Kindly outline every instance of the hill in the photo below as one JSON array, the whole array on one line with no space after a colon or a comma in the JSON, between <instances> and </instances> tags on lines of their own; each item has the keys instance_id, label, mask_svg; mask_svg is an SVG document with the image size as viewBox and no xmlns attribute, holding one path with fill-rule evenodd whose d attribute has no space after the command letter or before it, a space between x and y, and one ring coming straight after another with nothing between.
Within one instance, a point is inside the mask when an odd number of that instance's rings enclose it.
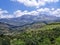
<instances>
[{"instance_id":1,"label":"hill","mask_svg":"<svg viewBox=\"0 0 60 45\"><path fill-rule=\"evenodd\" d=\"M9 34L7 33L11 34L9 33L15 33L15 35L18 31L19 33L28 29L29 28L33 28L36 27L34 28L39 28L40 26L40 28L45 25L47 24L40 22L41 23L35 22L28 24L27 24L20 26L11 25L3 22L0 22L0 35L1 33L4 34ZM38 26L39 27L37 27L37 26Z\"/></svg>"},{"instance_id":2,"label":"hill","mask_svg":"<svg viewBox=\"0 0 60 45\"><path fill-rule=\"evenodd\" d=\"M48 23L47 25L46 23L41 23L42 22L34 23L34 24L33 23L29 25L26 25L22 27L19 27L19 26L18 27L12 27L15 28L12 35L10 35L11 33L9 34L9 33L7 33L8 35L5 34L2 34L0 35L0 44L6 44L6 45L60 45L60 22L56 22L56 23ZM5 24L4 24L5 26L2 26L2 27L5 27L6 26L8 28L10 27ZM0 25L1 25L1 24ZM3 24L2 24L3 25ZM6 28L5 28L6 29ZM11 30L11 29L10 30ZM18 31L17 31L18 30ZM23 31L22 31L23 30Z\"/></svg>"}]
</instances>

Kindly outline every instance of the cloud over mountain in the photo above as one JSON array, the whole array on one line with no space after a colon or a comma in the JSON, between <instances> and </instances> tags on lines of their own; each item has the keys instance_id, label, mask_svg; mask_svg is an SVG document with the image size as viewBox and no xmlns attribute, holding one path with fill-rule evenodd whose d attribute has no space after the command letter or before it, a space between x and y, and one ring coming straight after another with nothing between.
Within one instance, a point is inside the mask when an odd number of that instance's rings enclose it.
<instances>
[{"instance_id":1,"label":"cloud over mountain","mask_svg":"<svg viewBox=\"0 0 60 45\"><path fill-rule=\"evenodd\" d=\"M12 18L21 17L23 15L33 15L37 16L41 14L46 14L54 16L60 17L60 8L58 9L50 8L52 9L48 8L41 8L36 10L30 11L25 10L25 11L18 10L14 12L12 13L14 14L8 14L10 13L6 10L4 10L0 9L0 18Z\"/></svg>"},{"instance_id":2,"label":"cloud over mountain","mask_svg":"<svg viewBox=\"0 0 60 45\"><path fill-rule=\"evenodd\" d=\"M19 16L26 15L35 15L36 16L42 14L46 14L59 17L60 15L60 9L58 9L50 8L52 9L48 8L41 8L33 11L29 11L31 12L27 11L27 10L22 12L21 10L16 10L18 11L14 12L15 15L19 17Z\"/></svg>"}]
</instances>

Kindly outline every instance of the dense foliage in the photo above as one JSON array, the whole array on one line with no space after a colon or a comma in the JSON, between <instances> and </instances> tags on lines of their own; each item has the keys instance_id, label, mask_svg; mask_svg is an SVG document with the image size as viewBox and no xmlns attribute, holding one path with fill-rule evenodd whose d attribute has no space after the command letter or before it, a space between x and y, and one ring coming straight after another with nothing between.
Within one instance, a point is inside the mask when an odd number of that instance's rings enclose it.
<instances>
[{"instance_id":1,"label":"dense foliage","mask_svg":"<svg viewBox=\"0 0 60 45\"><path fill-rule=\"evenodd\" d=\"M0 45L60 45L60 24L52 24L54 23L50 24L44 26L40 28L34 28L36 29L29 27L30 28L25 28L26 31L25 31L18 33L17 31L17 34L11 35L7 35L1 34L0 37Z\"/></svg>"}]
</instances>

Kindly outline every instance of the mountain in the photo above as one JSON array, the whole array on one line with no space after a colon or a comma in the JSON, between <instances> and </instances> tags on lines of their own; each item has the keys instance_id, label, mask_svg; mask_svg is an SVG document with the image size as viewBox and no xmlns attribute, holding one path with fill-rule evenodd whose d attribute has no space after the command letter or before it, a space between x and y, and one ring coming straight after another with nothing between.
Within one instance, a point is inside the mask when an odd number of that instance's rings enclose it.
<instances>
[{"instance_id":1,"label":"mountain","mask_svg":"<svg viewBox=\"0 0 60 45\"><path fill-rule=\"evenodd\" d=\"M11 28L9 24L4 23L0 22L0 34L4 33L8 33Z\"/></svg>"},{"instance_id":2,"label":"mountain","mask_svg":"<svg viewBox=\"0 0 60 45\"><path fill-rule=\"evenodd\" d=\"M7 35L11 35L15 33L15 34L19 32L20 34L20 32L25 31L29 28L38 28L43 26L47 24L39 22L35 22L28 24L20 26L11 25L3 22L0 22L0 36L2 34L6 35L5 34Z\"/></svg>"},{"instance_id":3,"label":"mountain","mask_svg":"<svg viewBox=\"0 0 60 45\"><path fill-rule=\"evenodd\" d=\"M53 22L58 20L59 19L60 19L59 17L58 19L58 17L46 14L42 14L38 15L37 16L35 15L24 15L20 17L12 18L7 18L3 19L5 18L1 19L0 18L0 22L2 22L12 25L16 26L20 26L28 24L35 22Z\"/></svg>"}]
</instances>

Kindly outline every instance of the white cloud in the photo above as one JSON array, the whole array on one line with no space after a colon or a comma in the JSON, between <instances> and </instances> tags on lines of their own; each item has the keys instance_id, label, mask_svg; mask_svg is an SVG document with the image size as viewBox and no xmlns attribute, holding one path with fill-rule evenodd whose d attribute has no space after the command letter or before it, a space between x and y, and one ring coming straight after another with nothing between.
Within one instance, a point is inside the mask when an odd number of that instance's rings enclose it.
<instances>
[{"instance_id":1,"label":"white cloud","mask_svg":"<svg viewBox=\"0 0 60 45\"><path fill-rule=\"evenodd\" d=\"M0 9L0 15L6 13L8 13L8 11Z\"/></svg>"},{"instance_id":2,"label":"white cloud","mask_svg":"<svg viewBox=\"0 0 60 45\"><path fill-rule=\"evenodd\" d=\"M58 0L10 0L13 1L18 2L24 4L25 6L32 7L34 6L38 8L41 6L43 6L47 4L48 3L55 3L60 1Z\"/></svg>"},{"instance_id":3,"label":"white cloud","mask_svg":"<svg viewBox=\"0 0 60 45\"><path fill-rule=\"evenodd\" d=\"M24 15L32 15L36 16L42 14L46 14L56 16L60 16L60 9L58 9L50 8L52 9L48 8L41 8L39 9L38 9L34 11L30 11L30 12L26 10L24 11L18 10L14 12L14 15L17 17Z\"/></svg>"},{"instance_id":4,"label":"white cloud","mask_svg":"<svg viewBox=\"0 0 60 45\"><path fill-rule=\"evenodd\" d=\"M60 0L43 0L49 3L52 2L58 2Z\"/></svg>"},{"instance_id":5,"label":"white cloud","mask_svg":"<svg viewBox=\"0 0 60 45\"><path fill-rule=\"evenodd\" d=\"M11 18L15 17L7 13L9 12L6 10L4 10L0 9L0 18Z\"/></svg>"},{"instance_id":6,"label":"white cloud","mask_svg":"<svg viewBox=\"0 0 60 45\"><path fill-rule=\"evenodd\" d=\"M14 14L16 17L20 17L20 16L24 15L22 11L20 10L18 10L14 12Z\"/></svg>"},{"instance_id":7,"label":"white cloud","mask_svg":"<svg viewBox=\"0 0 60 45\"><path fill-rule=\"evenodd\" d=\"M60 17L60 9L57 9L53 11L52 14L53 15Z\"/></svg>"},{"instance_id":8,"label":"white cloud","mask_svg":"<svg viewBox=\"0 0 60 45\"><path fill-rule=\"evenodd\" d=\"M9 14L8 11L0 9L0 18L13 18L20 17L24 15L32 15L37 16L41 14L45 14L55 16L60 17L60 7L59 9L51 8L52 9L48 8L42 8L32 11L30 11L30 12L26 10L24 11L18 10L14 12L12 13L14 14Z\"/></svg>"},{"instance_id":9,"label":"white cloud","mask_svg":"<svg viewBox=\"0 0 60 45\"><path fill-rule=\"evenodd\" d=\"M19 17L23 15L38 15L40 13L36 11L32 11L30 12L26 10L24 11L18 10L13 13L15 16L15 17Z\"/></svg>"},{"instance_id":10,"label":"white cloud","mask_svg":"<svg viewBox=\"0 0 60 45\"><path fill-rule=\"evenodd\" d=\"M52 8L51 10L54 11L56 9Z\"/></svg>"},{"instance_id":11,"label":"white cloud","mask_svg":"<svg viewBox=\"0 0 60 45\"><path fill-rule=\"evenodd\" d=\"M14 18L14 16L10 15L1 15L0 19L1 18Z\"/></svg>"},{"instance_id":12,"label":"white cloud","mask_svg":"<svg viewBox=\"0 0 60 45\"><path fill-rule=\"evenodd\" d=\"M52 9L46 8L43 8L36 10L40 13L42 13L54 16L60 17L60 8L58 9L50 8Z\"/></svg>"}]
</instances>

